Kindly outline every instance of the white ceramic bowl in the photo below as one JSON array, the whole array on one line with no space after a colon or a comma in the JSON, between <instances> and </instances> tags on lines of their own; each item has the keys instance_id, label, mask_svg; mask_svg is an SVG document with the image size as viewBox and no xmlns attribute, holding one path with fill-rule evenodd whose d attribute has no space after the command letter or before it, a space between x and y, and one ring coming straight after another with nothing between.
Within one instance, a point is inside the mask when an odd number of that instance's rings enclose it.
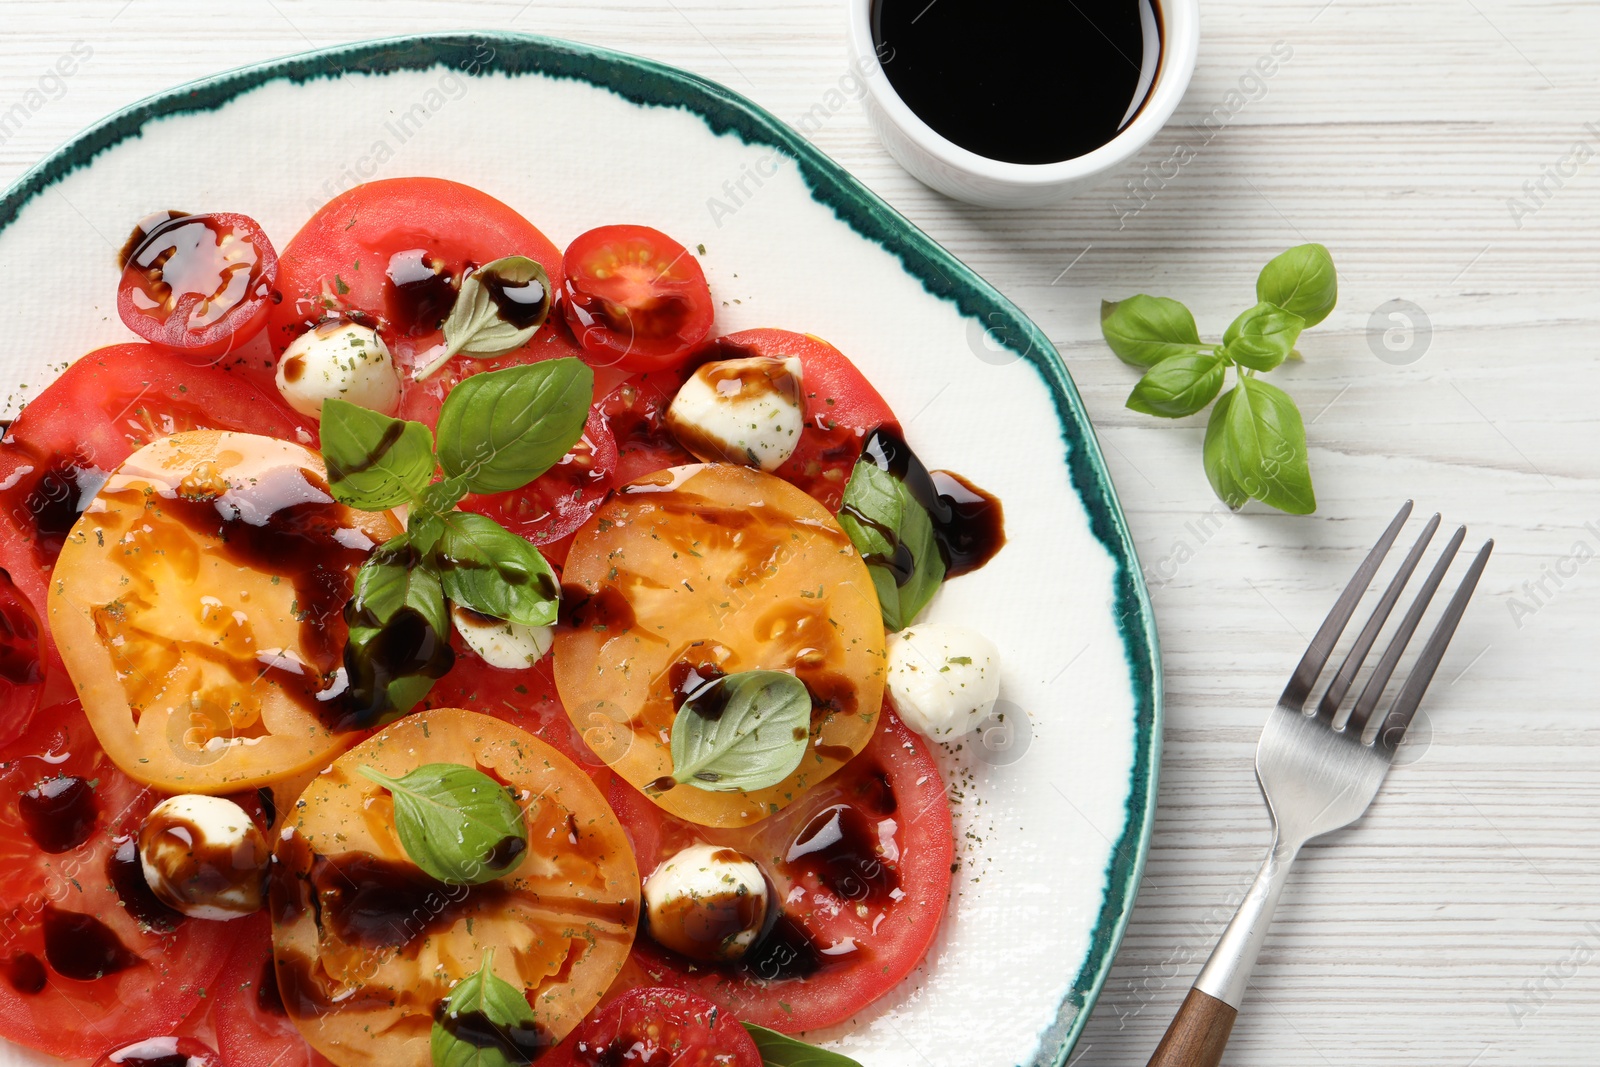
<instances>
[{"instance_id":1,"label":"white ceramic bowl","mask_svg":"<svg viewBox=\"0 0 1600 1067\"><path fill-rule=\"evenodd\" d=\"M1199 44L1199 0L1152 0L1153 13L1160 27L1161 57L1147 100L1137 116L1112 141L1082 156L1050 164L1020 164L994 160L969 151L940 135L907 106L884 75L871 30L871 12L875 0L849 0L851 49L867 88L865 100L870 121L889 152L909 173L938 192L984 207L1033 207L1056 201L1091 187L1097 180L1142 150L1172 115L1188 87L1196 62Z\"/></svg>"}]
</instances>

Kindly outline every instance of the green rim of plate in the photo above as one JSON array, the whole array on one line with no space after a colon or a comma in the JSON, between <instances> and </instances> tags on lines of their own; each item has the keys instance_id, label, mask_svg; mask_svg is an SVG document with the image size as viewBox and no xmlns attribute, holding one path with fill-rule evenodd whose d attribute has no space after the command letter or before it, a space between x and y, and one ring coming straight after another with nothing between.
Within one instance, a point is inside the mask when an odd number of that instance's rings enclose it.
<instances>
[{"instance_id":1,"label":"green rim of plate","mask_svg":"<svg viewBox=\"0 0 1600 1067\"><path fill-rule=\"evenodd\" d=\"M239 68L153 95L88 128L22 176L0 198L0 230L11 224L29 200L112 146L139 135L147 123L166 116L212 110L249 91L279 79L297 83L355 73L375 75L443 66L479 73L532 74L583 81L643 106L678 108L700 117L714 133L781 150L795 161L813 196L858 234L894 254L927 291L987 326L989 336L1029 362L1048 385L1058 412L1072 485L1089 513L1092 532L1117 562L1114 601L1135 699L1136 752L1123 835L1113 844L1105 895L1086 959L1054 1022L1041 1032L1045 1044L1059 1042L1053 1053L1041 1045L1036 1061L1061 1067L1069 1057L1108 974L1131 912L1145 862L1153 819L1161 747L1162 695L1158 638L1141 568L1092 426L1063 360L1043 332L1005 297L778 118L728 88L679 69L623 53L535 35L485 32L407 36L340 45Z\"/></svg>"}]
</instances>

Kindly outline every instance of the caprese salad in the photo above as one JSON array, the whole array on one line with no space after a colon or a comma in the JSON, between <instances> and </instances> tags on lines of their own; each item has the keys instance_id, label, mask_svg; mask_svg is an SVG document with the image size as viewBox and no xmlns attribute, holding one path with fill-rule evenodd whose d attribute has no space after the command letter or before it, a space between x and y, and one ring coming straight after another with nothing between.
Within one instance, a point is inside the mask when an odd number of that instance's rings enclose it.
<instances>
[{"instance_id":1,"label":"caprese salad","mask_svg":"<svg viewBox=\"0 0 1600 1067\"><path fill-rule=\"evenodd\" d=\"M817 337L771 328L717 336L715 304L696 253L646 225L603 225L559 248L513 208L461 183L409 177L353 187L320 209L282 250L245 214L163 211L138 223L122 252L117 311L138 340L85 354L24 407L0 445L0 1036L64 1058L135 1067L621 1066L743 1067L796 1062L792 1034L840 1024L895 988L922 962L946 909L954 862L950 811L932 746L970 732L998 697L998 652L977 632L916 621L943 581L980 567L1004 542L1000 503L952 473L928 470L906 443L892 410L846 355Z\"/></svg>"}]
</instances>

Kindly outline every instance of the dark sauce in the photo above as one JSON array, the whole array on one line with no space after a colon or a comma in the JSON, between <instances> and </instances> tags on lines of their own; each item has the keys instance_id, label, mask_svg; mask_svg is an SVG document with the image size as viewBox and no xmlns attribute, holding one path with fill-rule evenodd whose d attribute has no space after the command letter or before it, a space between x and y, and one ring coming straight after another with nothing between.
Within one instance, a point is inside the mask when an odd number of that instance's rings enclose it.
<instances>
[{"instance_id":1,"label":"dark sauce","mask_svg":"<svg viewBox=\"0 0 1600 1067\"><path fill-rule=\"evenodd\" d=\"M276 1017L287 1017L287 1012L279 986L273 957L269 954L263 963L256 987L256 1001L258 1009L264 1014Z\"/></svg>"},{"instance_id":2,"label":"dark sauce","mask_svg":"<svg viewBox=\"0 0 1600 1067\"><path fill-rule=\"evenodd\" d=\"M519 330L537 326L547 316L550 306L549 290L543 280L538 278L523 282L513 282L493 272L480 272L479 278L503 321Z\"/></svg>"},{"instance_id":3,"label":"dark sauce","mask_svg":"<svg viewBox=\"0 0 1600 1067\"><path fill-rule=\"evenodd\" d=\"M669 666L668 681L675 711L680 710L684 704L702 694L726 676L726 672L712 664L696 664L682 658Z\"/></svg>"},{"instance_id":4,"label":"dark sauce","mask_svg":"<svg viewBox=\"0 0 1600 1067\"><path fill-rule=\"evenodd\" d=\"M349 628L371 628L379 631L376 637L362 643L348 642L342 654L349 686L342 701L341 713L329 723L337 731L364 729L386 721L396 709L390 688L395 682L410 678L441 678L450 671L456 659L447 636L439 634L425 616L413 608L403 607L385 622L368 609L352 600L345 611Z\"/></svg>"},{"instance_id":5,"label":"dark sauce","mask_svg":"<svg viewBox=\"0 0 1600 1067\"><path fill-rule=\"evenodd\" d=\"M87 841L94 831L99 811L94 789L88 781L78 777L62 776L41 781L18 797L18 810L28 834L44 853L59 854L72 850Z\"/></svg>"},{"instance_id":6,"label":"dark sauce","mask_svg":"<svg viewBox=\"0 0 1600 1067\"><path fill-rule=\"evenodd\" d=\"M0 693L9 696L5 687L34 685L42 680L39 652L39 623L31 605L16 588L8 572L0 567Z\"/></svg>"},{"instance_id":7,"label":"dark sauce","mask_svg":"<svg viewBox=\"0 0 1600 1067\"><path fill-rule=\"evenodd\" d=\"M353 852L330 856L315 856L308 879L319 910L321 923L346 943L366 949L406 948L419 938L450 927L470 907L474 908L487 899L500 899L508 894L504 882L491 882L478 885L452 885L435 880L411 864L387 860L365 852Z\"/></svg>"},{"instance_id":8,"label":"dark sauce","mask_svg":"<svg viewBox=\"0 0 1600 1067\"><path fill-rule=\"evenodd\" d=\"M480 1011L448 1012L445 1002L441 1001L434 1015L435 1023L453 1037L475 1048L496 1052L508 1062L515 1064L531 1064L556 1043L553 1034L537 1022L525 1021L508 1026L498 1025Z\"/></svg>"},{"instance_id":9,"label":"dark sauce","mask_svg":"<svg viewBox=\"0 0 1600 1067\"><path fill-rule=\"evenodd\" d=\"M129 236L119 250L117 256L117 265L119 269L125 269L136 251L153 230L174 219L185 217L188 213L175 210L166 210L153 213L140 220L131 231Z\"/></svg>"},{"instance_id":10,"label":"dark sauce","mask_svg":"<svg viewBox=\"0 0 1600 1067\"><path fill-rule=\"evenodd\" d=\"M147 929L164 933L174 931L185 921L186 917L160 900L149 887L141 865L136 837L130 836L120 840L107 860L107 876L127 913Z\"/></svg>"},{"instance_id":11,"label":"dark sauce","mask_svg":"<svg viewBox=\"0 0 1600 1067\"><path fill-rule=\"evenodd\" d=\"M941 0L875 0L872 13L872 32L884 73L905 104L943 137L981 156L1016 164L1047 164L1081 156L1110 142L1142 107L1158 64L1160 44L1155 14L1147 0Z\"/></svg>"},{"instance_id":12,"label":"dark sauce","mask_svg":"<svg viewBox=\"0 0 1600 1067\"><path fill-rule=\"evenodd\" d=\"M999 500L955 475L944 472L930 473L896 431L883 426L871 434L861 454L861 462L871 462L904 484L913 496L927 511L932 522L935 540L946 567L946 578L973 572L991 559L1005 544L1003 512ZM869 557L866 562L887 568L900 586L909 582L916 564L908 547L899 541L894 531L847 506L843 512L882 535L891 547L890 555Z\"/></svg>"},{"instance_id":13,"label":"dark sauce","mask_svg":"<svg viewBox=\"0 0 1600 1067\"><path fill-rule=\"evenodd\" d=\"M395 253L390 259L385 272L389 283L386 289L386 316L394 330L403 335L424 336L438 330L454 303L457 293L456 281L445 268L442 260L423 247Z\"/></svg>"},{"instance_id":14,"label":"dark sauce","mask_svg":"<svg viewBox=\"0 0 1600 1067\"><path fill-rule=\"evenodd\" d=\"M796 836L783 860L790 875L797 877L808 874L843 899L856 902L882 903L899 885L899 876L879 855L876 827L853 805L839 804L824 809L811 818Z\"/></svg>"},{"instance_id":15,"label":"dark sauce","mask_svg":"<svg viewBox=\"0 0 1600 1067\"><path fill-rule=\"evenodd\" d=\"M368 558L368 550L348 547L338 539L339 532L352 528L348 509L332 501L326 482L304 469L296 473L328 500L294 503L271 512L260 525L243 520L238 514L226 519L218 512L216 498L197 492L153 500L161 513L195 532L218 540L224 556L239 566L278 575L293 584L300 622L299 637L304 673L277 666L266 666L263 674L335 732L359 728L364 724L352 712L347 695L334 695L332 689L338 669L344 661L347 632L344 610L352 594L354 572Z\"/></svg>"},{"instance_id":16,"label":"dark sauce","mask_svg":"<svg viewBox=\"0 0 1600 1067\"><path fill-rule=\"evenodd\" d=\"M591 594L584 586L570 583L560 586L560 625L576 629L587 627L617 633L629 630L635 625L636 617L625 595L613 586L603 586L598 592Z\"/></svg>"},{"instance_id":17,"label":"dark sauce","mask_svg":"<svg viewBox=\"0 0 1600 1067\"><path fill-rule=\"evenodd\" d=\"M527 850L527 841L523 837L508 835L499 840L484 856L482 861L485 866L494 871L505 871L510 869Z\"/></svg>"},{"instance_id":18,"label":"dark sauce","mask_svg":"<svg viewBox=\"0 0 1600 1067\"><path fill-rule=\"evenodd\" d=\"M779 913L771 927L738 963L734 969L744 975L771 982L810 978L822 968L825 959L804 928L788 915Z\"/></svg>"},{"instance_id":19,"label":"dark sauce","mask_svg":"<svg viewBox=\"0 0 1600 1067\"><path fill-rule=\"evenodd\" d=\"M730 696L725 673L714 667L697 669L679 660L669 670L669 682L676 711L689 711L710 722L721 720ZM687 668L680 677L679 668ZM699 671L707 671L703 676Z\"/></svg>"},{"instance_id":20,"label":"dark sauce","mask_svg":"<svg viewBox=\"0 0 1600 1067\"><path fill-rule=\"evenodd\" d=\"M82 981L90 981L120 972L140 962L139 957L124 947L114 931L93 916L59 909L46 904L42 919L46 960L57 973L67 978Z\"/></svg>"},{"instance_id":21,"label":"dark sauce","mask_svg":"<svg viewBox=\"0 0 1600 1067\"><path fill-rule=\"evenodd\" d=\"M15 441L13 446L26 454L33 469L0 496L0 502L25 530L32 533L33 548L44 564L51 564L58 556L72 527L109 476L83 456L41 454L35 447Z\"/></svg>"},{"instance_id":22,"label":"dark sauce","mask_svg":"<svg viewBox=\"0 0 1600 1067\"><path fill-rule=\"evenodd\" d=\"M48 977L43 962L34 954L27 952L21 952L12 956L3 963L3 971L8 984L18 993L31 996L41 993L47 987Z\"/></svg>"}]
</instances>

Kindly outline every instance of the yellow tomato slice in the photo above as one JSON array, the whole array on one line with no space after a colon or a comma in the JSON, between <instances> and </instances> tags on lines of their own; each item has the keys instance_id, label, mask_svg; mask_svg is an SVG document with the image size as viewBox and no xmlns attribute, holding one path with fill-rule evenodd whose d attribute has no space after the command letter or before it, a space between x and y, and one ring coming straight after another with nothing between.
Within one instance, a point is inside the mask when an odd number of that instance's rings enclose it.
<instances>
[{"instance_id":1,"label":"yellow tomato slice","mask_svg":"<svg viewBox=\"0 0 1600 1067\"><path fill-rule=\"evenodd\" d=\"M270 890L276 970L285 1007L310 1044L342 1067L429 1067L429 1040L436 1008L455 983L475 973L491 948L493 973L524 992L540 1027L558 1041L597 1003L628 957L637 923L640 883L629 843L600 790L573 762L525 731L489 716L460 709L435 709L403 718L348 752L308 786L278 840ZM439 761L473 766L511 788L523 806L529 837L523 860L504 877L478 886L445 885L428 878L407 857L396 835L390 793L358 773L363 764L392 779Z\"/></svg>"},{"instance_id":2,"label":"yellow tomato slice","mask_svg":"<svg viewBox=\"0 0 1600 1067\"><path fill-rule=\"evenodd\" d=\"M139 449L113 474L72 529L50 579L50 627L97 737L116 766L138 780L172 792L226 793L318 769L359 737L341 717L342 653L346 630L342 615L355 572L375 545L400 532L392 516L358 512L331 500L320 456L297 444L254 435L203 430L175 434Z\"/></svg>"},{"instance_id":3,"label":"yellow tomato slice","mask_svg":"<svg viewBox=\"0 0 1600 1067\"><path fill-rule=\"evenodd\" d=\"M830 775L868 744L884 692L884 636L877 597L864 562L833 516L809 495L776 477L735 465L710 464L669 468L623 487L576 534L563 574L567 622L557 633L553 658L557 687L569 715L590 746L630 783L639 788L670 813L705 826L741 826L766 818ZM776 786L750 792L714 792L686 784L659 790L672 773L670 735L676 712L674 675L707 667L729 674L756 669L792 670L807 686L814 702L808 748L796 772Z\"/></svg>"}]
</instances>

